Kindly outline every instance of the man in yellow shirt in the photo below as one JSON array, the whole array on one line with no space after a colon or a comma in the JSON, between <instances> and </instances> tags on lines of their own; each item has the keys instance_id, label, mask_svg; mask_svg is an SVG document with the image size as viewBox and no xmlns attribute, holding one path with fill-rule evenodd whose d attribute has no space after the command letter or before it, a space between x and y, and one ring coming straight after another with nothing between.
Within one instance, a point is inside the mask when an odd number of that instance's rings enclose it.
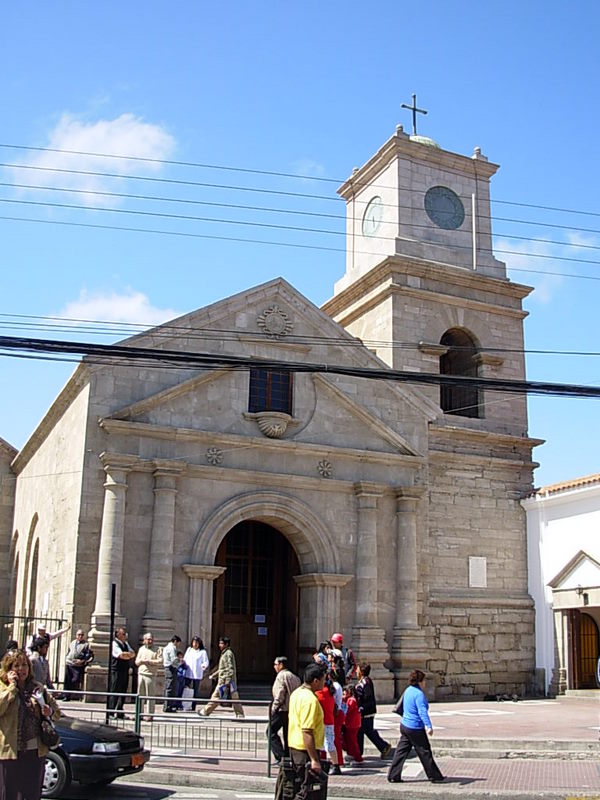
<instances>
[{"instance_id":1,"label":"man in yellow shirt","mask_svg":"<svg viewBox=\"0 0 600 800\"><path fill-rule=\"evenodd\" d=\"M310 770L318 776L321 772L321 764L318 751L323 748L324 738L324 725L322 708L314 692L324 689L325 673L320 665L315 663L308 666L303 675L303 684L291 694L289 708L288 735L288 744L293 767L296 774L297 783L301 783L301 787L296 797L303 797L302 791L307 778L308 771L305 766L310 763Z\"/></svg>"}]
</instances>

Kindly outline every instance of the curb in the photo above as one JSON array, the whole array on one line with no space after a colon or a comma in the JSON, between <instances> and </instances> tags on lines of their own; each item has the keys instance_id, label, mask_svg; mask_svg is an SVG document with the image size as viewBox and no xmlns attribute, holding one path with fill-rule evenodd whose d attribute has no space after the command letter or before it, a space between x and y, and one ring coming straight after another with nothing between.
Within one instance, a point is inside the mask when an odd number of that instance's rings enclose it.
<instances>
[{"instance_id":1,"label":"curb","mask_svg":"<svg viewBox=\"0 0 600 800\"><path fill-rule=\"evenodd\" d=\"M433 785L424 780L410 780L400 785L356 786L339 778L328 783L328 797L353 798L369 800L397 800L402 797L408 800L444 800L455 795L472 800L569 800L598 799L600 795L598 791L565 788L526 790L487 790L479 788L472 788L463 782L451 779L442 785ZM160 769L146 767L143 772L136 775L127 776L126 780L138 783L152 783L183 787L224 790L244 792L265 792L265 797L274 796L275 778L247 775L241 776L211 772L192 772L171 768Z\"/></svg>"}]
</instances>

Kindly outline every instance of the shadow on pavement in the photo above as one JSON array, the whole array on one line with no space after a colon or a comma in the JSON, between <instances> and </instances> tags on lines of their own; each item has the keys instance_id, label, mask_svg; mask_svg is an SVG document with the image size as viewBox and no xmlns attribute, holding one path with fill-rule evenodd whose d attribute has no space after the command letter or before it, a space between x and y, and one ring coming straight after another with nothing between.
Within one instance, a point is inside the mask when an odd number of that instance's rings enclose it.
<instances>
[{"instance_id":1,"label":"shadow on pavement","mask_svg":"<svg viewBox=\"0 0 600 800\"><path fill-rule=\"evenodd\" d=\"M116 782L108 786L99 787L74 785L65 793L61 796L63 800L120 800L120 798L127 798L133 800L137 798L144 798L144 800L162 800L173 796L176 792L176 788L171 789L128 783Z\"/></svg>"}]
</instances>

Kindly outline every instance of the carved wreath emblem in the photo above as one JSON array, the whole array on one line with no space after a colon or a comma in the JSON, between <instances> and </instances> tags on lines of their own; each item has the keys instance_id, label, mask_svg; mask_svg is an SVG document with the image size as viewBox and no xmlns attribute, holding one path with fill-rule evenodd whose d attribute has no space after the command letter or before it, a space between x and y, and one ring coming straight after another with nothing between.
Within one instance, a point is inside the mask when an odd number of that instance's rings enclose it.
<instances>
[{"instance_id":1,"label":"carved wreath emblem","mask_svg":"<svg viewBox=\"0 0 600 800\"><path fill-rule=\"evenodd\" d=\"M293 330L293 324L289 319L287 314L283 311L275 304L262 312L258 317L257 324L267 335L278 338L288 335Z\"/></svg>"}]
</instances>

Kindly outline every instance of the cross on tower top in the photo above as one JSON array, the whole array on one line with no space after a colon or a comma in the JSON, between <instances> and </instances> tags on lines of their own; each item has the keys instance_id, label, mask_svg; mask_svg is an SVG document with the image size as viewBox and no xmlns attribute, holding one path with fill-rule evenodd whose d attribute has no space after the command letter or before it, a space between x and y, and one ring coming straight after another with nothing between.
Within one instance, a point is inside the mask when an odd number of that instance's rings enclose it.
<instances>
[{"instance_id":1,"label":"cross on tower top","mask_svg":"<svg viewBox=\"0 0 600 800\"><path fill-rule=\"evenodd\" d=\"M416 94L412 93L412 105L402 104L401 108L407 109L412 111L413 125L413 135L417 135L417 113L421 113L425 115L429 112L426 111L417 107L416 98Z\"/></svg>"}]
</instances>

